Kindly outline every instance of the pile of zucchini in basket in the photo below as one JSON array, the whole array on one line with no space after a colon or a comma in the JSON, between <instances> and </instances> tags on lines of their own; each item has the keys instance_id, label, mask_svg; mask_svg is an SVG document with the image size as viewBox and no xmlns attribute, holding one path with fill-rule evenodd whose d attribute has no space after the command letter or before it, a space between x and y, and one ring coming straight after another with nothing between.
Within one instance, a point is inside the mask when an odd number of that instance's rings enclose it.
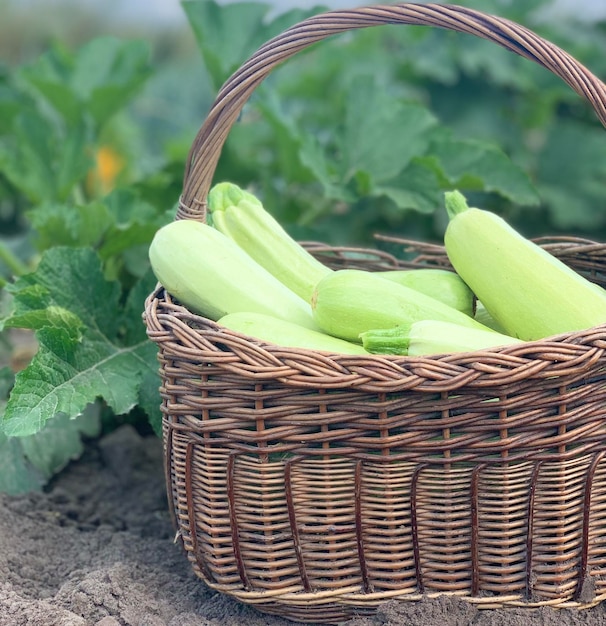
<instances>
[{"instance_id":1,"label":"pile of zucchini in basket","mask_svg":"<svg viewBox=\"0 0 606 626\"><path fill-rule=\"evenodd\" d=\"M606 322L606 292L518 233L500 217L488 211L469 207L463 195L456 190L445 194L446 209L450 219L444 237L445 250L455 271L433 268L371 272L359 269L330 269L292 239L255 196L231 183L217 183L209 193L208 204L212 225L192 220L177 220L161 228L154 237L149 252L152 269L164 289L186 308L227 328L262 341L282 346L356 355L373 353L417 356L488 349L540 339L567 332L587 329Z\"/></svg>"}]
</instances>

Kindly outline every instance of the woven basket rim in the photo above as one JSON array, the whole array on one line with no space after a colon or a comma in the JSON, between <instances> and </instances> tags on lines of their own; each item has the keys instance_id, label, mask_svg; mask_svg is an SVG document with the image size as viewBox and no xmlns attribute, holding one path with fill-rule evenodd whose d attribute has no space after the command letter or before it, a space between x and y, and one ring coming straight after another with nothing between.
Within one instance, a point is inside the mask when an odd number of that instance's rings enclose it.
<instances>
[{"instance_id":1,"label":"woven basket rim","mask_svg":"<svg viewBox=\"0 0 606 626\"><path fill-rule=\"evenodd\" d=\"M382 360L398 363L416 363L420 364L437 362L454 363L467 363L470 355L508 354L514 357L524 358L533 353L549 350L552 346L569 345L578 348L595 349L594 343L599 340L604 342L602 349L606 349L606 321L602 324L576 331L572 331L556 334L537 340L529 340L522 343L456 353L448 352L418 356L383 354L373 354L349 355L327 350L283 346L224 327L219 322L191 312L186 306L181 304L170 295L161 284L157 283L155 289L148 298L148 306L155 300L166 303L176 316L190 324L193 330L202 326L215 332L243 339L261 347L269 353L292 355L300 352L306 354L324 354L332 356L337 360L347 360L368 359L372 361Z\"/></svg>"},{"instance_id":2,"label":"woven basket rim","mask_svg":"<svg viewBox=\"0 0 606 626\"><path fill-rule=\"evenodd\" d=\"M426 379L427 390L436 392L443 388L450 391L464 386L469 388L515 385L517 380L541 380L570 373L573 368L580 379L606 351L606 323L588 329L560 334L544 339L484 350L415 356L372 354L364 355L351 355L308 349L281 346L228 329L216 322L196 314L177 302L158 284L155 291L147 298L144 316L150 337L161 336L165 343L166 326L181 326L183 333L199 334L207 349L199 344L194 352L202 362L206 359L216 360L221 351L215 345L220 344L238 355L245 367L235 369L245 378L270 380L275 377L294 386L308 386L322 380L322 386L344 386L364 390L391 392L403 391L422 378Z\"/></svg>"}]
</instances>

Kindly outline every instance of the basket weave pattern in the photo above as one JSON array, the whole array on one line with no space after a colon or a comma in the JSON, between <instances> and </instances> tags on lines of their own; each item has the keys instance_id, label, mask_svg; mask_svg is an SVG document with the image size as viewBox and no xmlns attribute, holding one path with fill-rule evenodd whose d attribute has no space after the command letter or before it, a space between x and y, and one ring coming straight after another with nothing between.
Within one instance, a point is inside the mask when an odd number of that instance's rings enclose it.
<instances>
[{"instance_id":1,"label":"basket weave pattern","mask_svg":"<svg viewBox=\"0 0 606 626\"><path fill-rule=\"evenodd\" d=\"M260 343L188 311L159 287L146 301L145 318L149 336L159 347L167 486L172 514L194 571L211 587L266 611L302 621L335 622L372 609L387 599L416 600L424 594L457 594L483 607L536 606L587 607L606 599L606 326L491 351L420 358L332 355ZM564 52L518 25L457 6L404 4L330 12L304 21L266 44L227 81L193 144L177 218L206 219L205 200L223 142L250 93L277 64L314 42L341 31L387 23L421 24L448 28L481 36L546 66L587 99L605 123L606 87ZM442 247L415 243L417 258L409 264L379 252L361 261L344 250L309 243L309 250L333 267L387 268L448 265ZM541 242L545 248L599 284L606 285L606 245L572 238Z\"/></svg>"}]
</instances>

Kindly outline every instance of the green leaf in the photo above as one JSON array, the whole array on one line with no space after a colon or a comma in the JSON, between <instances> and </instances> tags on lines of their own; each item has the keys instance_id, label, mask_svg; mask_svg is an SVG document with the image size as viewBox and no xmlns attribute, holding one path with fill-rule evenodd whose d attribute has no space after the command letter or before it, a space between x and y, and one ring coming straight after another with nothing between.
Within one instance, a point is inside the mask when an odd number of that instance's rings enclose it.
<instances>
[{"instance_id":1,"label":"green leaf","mask_svg":"<svg viewBox=\"0 0 606 626\"><path fill-rule=\"evenodd\" d=\"M34 230L34 237L37 248L42 251L54 246L92 247L96 249L103 260L111 259L140 245L149 245L158 228L169 221L172 216L169 212L160 212L155 207L139 198L135 192L128 190L116 190L102 200L97 200L85 205L54 204L42 203L27 213Z\"/></svg>"},{"instance_id":2,"label":"green leaf","mask_svg":"<svg viewBox=\"0 0 606 626\"><path fill-rule=\"evenodd\" d=\"M393 179L377 186L374 190L374 195L384 195L392 200L398 208L404 210L411 209L423 213L432 213L441 206L443 193L438 179L432 170L424 166L421 162L415 161L410 164L403 172Z\"/></svg>"},{"instance_id":3,"label":"green leaf","mask_svg":"<svg viewBox=\"0 0 606 626\"><path fill-rule=\"evenodd\" d=\"M538 166L538 177L541 194L545 199L550 214L556 226L563 230L583 228L591 231L598 225L606 224L606 215L604 211L604 181L606 177L606 143L601 129L597 130L591 126L572 121L562 122L551 128L544 146L539 155Z\"/></svg>"},{"instance_id":4,"label":"green leaf","mask_svg":"<svg viewBox=\"0 0 606 626\"><path fill-rule=\"evenodd\" d=\"M268 132L272 147L272 156L279 162L282 176L292 184L299 182L310 182L310 177L306 168L302 167L301 154L312 147L303 147L307 141L313 140L313 135L304 131L297 119L284 107L275 90L270 88L266 89L260 88L254 100L254 107L259 111L268 127Z\"/></svg>"},{"instance_id":5,"label":"green leaf","mask_svg":"<svg viewBox=\"0 0 606 626\"><path fill-rule=\"evenodd\" d=\"M47 327L59 328L63 330L67 333L66 338L70 341L74 343L78 342L81 338L81 332L83 324L79 317L63 307L51 305L44 308L38 308L26 311L24 306L19 306L24 301L19 299L15 311L11 314L10 318L4 321L3 328L16 328L39 329Z\"/></svg>"},{"instance_id":6,"label":"green leaf","mask_svg":"<svg viewBox=\"0 0 606 626\"><path fill-rule=\"evenodd\" d=\"M459 78L460 72L456 62L456 45L457 39L453 39L454 33L446 32L436 29L423 29L417 42L410 42L407 51L407 58L417 75L421 76L428 83L434 82L451 86L455 84Z\"/></svg>"},{"instance_id":7,"label":"green leaf","mask_svg":"<svg viewBox=\"0 0 606 626\"><path fill-rule=\"evenodd\" d=\"M24 95L11 85L0 84L0 135L7 133L12 132L16 117L27 107L32 105Z\"/></svg>"},{"instance_id":8,"label":"green leaf","mask_svg":"<svg viewBox=\"0 0 606 626\"><path fill-rule=\"evenodd\" d=\"M21 438L20 441L23 453L27 459L42 475L47 480L62 469L72 460L79 458L84 450L82 436L91 438L97 436L101 431L100 404L89 404L77 418L71 419L65 415L57 415L52 421L48 422L43 430L31 436Z\"/></svg>"},{"instance_id":9,"label":"green leaf","mask_svg":"<svg viewBox=\"0 0 606 626\"><path fill-rule=\"evenodd\" d=\"M270 5L258 2L237 2L225 5L220 5L212 0L185 0L182 5L201 51L215 90L219 88L232 72L237 69L264 40L264 20Z\"/></svg>"},{"instance_id":10,"label":"green leaf","mask_svg":"<svg viewBox=\"0 0 606 626\"><path fill-rule=\"evenodd\" d=\"M299 157L303 166L309 170L321 184L323 188L325 197L340 200L346 202L351 202L355 200L355 197L338 178L333 165L328 161L324 147L319 142L316 137L309 135L303 139L299 152Z\"/></svg>"},{"instance_id":11,"label":"green leaf","mask_svg":"<svg viewBox=\"0 0 606 626\"><path fill-rule=\"evenodd\" d=\"M4 410L10 390L14 384L14 373L9 366L0 367L0 413ZM2 431L2 423L0 420L0 434Z\"/></svg>"},{"instance_id":12,"label":"green leaf","mask_svg":"<svg viewBox=\"0 0 606 626\"><path fill-rule=\"evenodd\" d=\"M116 414L125 414L137 404L141 372L148 367L145 362L146 354L149 350L146 342L127 347L118 346L107 338L94 331L85 333L81 343L74 345L66 330L45 328L37 333L40 349L26 369L18 373L7 406L4 419L4 432L10 436L22 436L34 434L42 429L48 420L61 413L73 419L89 404L102 397Z\"/></svg>"},{"instance_id":13,"label":"green leaf","mask_svg":"<svg viewBox=\"0 0 606 626\"><path fill-rule=\"evenodd\" d=\"M85 408L82 414L71 420L64 415L58 415L43 428L40 432L30 436L20 438L8 437L0 429L0 492L12 494L24 493L39 490L55 474L62 469L71 461L79 457L84 449L82 437L96 437L100 432L99 405L95 404ZM14 373L8 367L0 370L0 407L4 410L7 395L14 382Z\"/></svg>"},{"instance_id":14,"label":"green leaf","mask_svg":"<svg viewBox=\"0 0 606 626\"><path fill-rule=\"evenodd\" d=\"M53 168L54 154L57 138L55 130L45 119L35 113L25 110L15 119L12 142L0 143L0 172L27 197L34 202L56 198L57 185Z\"/></svg>"},{"instance_id":15,"label":"green leaf","mask_svg":"<svg viewBox=\"0 0 606 626\"><path fill-rule=\"evenodd\" d=\"M423 106L401 100L384 89L379 88L374 77L356 75L352 79L345 101L344 124L334 139L337 146L333 159L329 161L330 146L321 144L311 133L302 139L300 151L301 163L309 169L323 186L326 197L350 203L360 198L385 196L391 199L399 208L430 212L439 204L440 182L434 173L417 160L427 152L439 126L435 117Z\"/></svg>"},{"instance_id":16,"label":"green leaf","mask_svg":"<svg viewBox=\"0 0 606 626\"><path fill-rule=\"evenodd\" d=\"M75 184L84 177L93 161L87 153L89 137L83 124L74 127L66 138L61 138L55 127L46 118L34 111L25 110L15 118L12 140L0 144L0 171L27 197L34 203L48 202L65 200L71 192Z\"/></svg>"},{"instance_id":17,"label":"green leaf","mask_svg":"<svg viewBox=\"0 0 606 626\"><path fill-rule=\"evenodd\" d=\"M70 127L77 127L88 114L98 128L127 104L149 76L150 72L148 44L142 41L124 41L111 37L99 37L86 44L74 54L58 44L32 64L21 71L22 78L39 92L63 118Z\"/></svg>"},{"instance_id":18,"label":"green leaf","mask_svg":"<svg viewBox=\"0 0 606 626\"><path fill-rule=\"evenodd\" d=\"M154 206L142 200L132 191L118 189L104 199L105 206L112 217L112 227L108 229L99 248L99 253L102 259L107 259L118 255L139 245L149 245L156 231L169 220L168 212L159 212Z\"/></svg>"},{"instance_id":19,"label":"green leaf","mask_svg":"<svg viewBox=\"0 0 606 626\"><path fill-rule=\"evenodd\" d=\"M16 494L39 490L46 482L44 475L38 470L25 458L20 439L9 438L0 431L0 492L11 494Z\"/></svg>"},{"instance_id":20,"label":"green leaf","mask_svg":"<svg viewBox=\"0 0 606 626\"><path fill-rule=\"evenodd\" d=\"M403 170L414 157L425 153L430 139L430 131L438 122L425 107L416 104L399 101L392 95L377 86L372 77L360 76L354 79L348 93L343 134L338 143L342 154L342 177L346 180L350 179L359 171L367 172L373 181L380 182L391 179Z\"/></svg>"},{"instance_id":21,"label":"green leaf","mask_svg":"<svg viewBox=\"0 0 606 626\"><path fill-rule=\"evenodd\" d=\"M45 481L43 474L32 465L24 456L20 441L6 436L2 430L2 424L0 420L0 493L16 494L40 489ZM9 367L2 367L0 371L0 412L4 410L7 396L14 382L14 375Z\"/></svg>"},{"instance_id":22,"label":"green leaf","mask_svg":"<svg viewBox=\"0 0 606 626\"><path fill-rule=\"evenodd\" d=\"M84 246L96 247L100 244L105 234L114 224L114 217L106 205L101 201L95 201L83 206L78 206L66 204L57 204L41 203L27 213L30 222L34 229L34 237L36 245L40 252L54 246Z\"/></svg>"},{"instance_id":23,"label":"green leaf","mask_svg":"<svg viewBox=\"0 0 606 626\"><path fill-rule=\"evenodd\" d=\"M282 13L269 22L266 17L272 5L260 2L239 2L220 4L212 0L185 0L182 4L201 52L215 90L219 88L231 74L241 66L258 48L280 32L309 16L321 11L323 7L317 6L309 10L297 9Z\"/></svg>"},{"instance_id":24,"label":"green leaf","mask_svg":"<svg viewBox=\"0 0 606 626\"><path fill-rule=\"evenodd\" d=\"M143 371L142 379L139 389L139 397L138 404L145 412L154 431L158 436L162 436L162 414L160 410L161 401L160 390L161 381L158 369L157 346L149 340L145 354L146 363L150 366Z\"/></svg>"},{"instance_id":25,"label":"green leaf","mask_svg":"<svg viewBox=\"0 0 606 626\"><path fill-rule=\"evenodd\" d=\"M119 325L118 318L114 311L119 310L120 286L115 282L109 282L104 279L99 259L93 251L87 248L73 248L57 247L49 250L43 255L35 272L21 277L10 288L17 304L21 299L22 290L29 296L32 287L47 295L39 300L40 308L54 305L66 309L80 318L87 326L95 329L105 336L115 336ZM28 306L32 309L32 303L28 301Z\"/></svg>"},{"instance_id":26,"label":"green leaf","mask_svg":"<svg viewBox=\"0 0 606 626\"><path fill-rule=\"evenodd\" d=\"M19 72L19 78L34 88L68 123L79 124L82 118L81 103L70 82L70 77L74 67L74 59L72 54L62 45L55 43L48 52L42 55L31 64L23 67Z\"/></svg>"},{"instance_id":27,"label":"green leaf","mask_svg":"<svg viewBox=\"0 0 606 626\"><path fill-rule=\"evenodd\" d=\"M156 344L147 339L147 331L142 319L146 299L155 288L157 281L152 271L148 270L130 292L125 303L124 312L124 344L129 345L137 345L143 342L142 352L145 367L142 371L142 377L139 389L138 404L147 415L151 425L157 435L161 437L162 425L162 415L160 411L161 398L159 389L161 382L159 374L159 367Z\"/></svg>"},{"instance_id":28,"label":"green leaf","mask_svg":"<svg viewBox=\"0 0 606 626\"><path fill-rule=\"evenodd\" d=\"M431 158L438 163L442 174L452 186L464 189L474 189L495 192L517 204L526 206L539 204L538 194L528 175L511 161L498 147L483 141L458 139L443 136L433 141L430 150Z\"/></svg>"},{"instance_id":29,"label":"green leaf","mask_svg":"<svg viewBox=\"0 0 606 626\"><path fill-rule=\"evenodd\" d=\"M15 187L33 203L64 202L77 188L78 183L85 182L86 176L93 164L94 146L103 127L110 118L123 109L138 91L150 73L148 45L144 42L120 40L108 37L93 40L74 53L57 44L33 63L21 69L17 74L21 89L32 96L33 105L24 110L15 118L12 132L0 146L0 170Z\"/></svg>"},{"instance_id":30,"label":"green leaf","mask_svg":"<svg viewBox=\"0 0 606 626\"><path fill-rule=\"evenodd\" d=\"M124 315L133 316L132 305L125 310L120 301L120 289L118 284L104 280L99 258L91 249L53 248L44 254L36 271L18 280L12 288L16 314L21 306L33 312L37 297L40 307L56 306L64 308L79 319L79 340L75 338L73 326L50 325L41 313L36 335L40 348L28 367L17 374L4 416L4 432L11 436L26 436L40 431L48 421L60 413L71 419L80 414L87 405L102 397L115 414L123 414L132 409L139 401L139 389L143 375L158 367L150 361L150 343L143 335L140 341L126 344L123 339L125 332ZM23 293L26 304L20 302Z\"/></svg>"},{"instance_id":31,"label":"green leaf","mask_svg":"<svg viewBox=\"0 0 606 626\"><path fill-rule=\"evenodd\" d=\"M85 99L86 107L98 125L101 126L126 105L139 90L151 74L149 45L143 41L121 41L115 38L106 37L94 40L82 48L77 58L73 81L79 93Z\"/></svg>"},{"instance_id":32,"label":"green leaf","mask_svg":"<svg viewBox=\"0 0 606 626\"><path fill-rule=\"evenodd\" d=\"M83 122L75 126L71 127L57 155L57 163L55 167L55 172L57 192L57 199L61 201L66 200L78 182L84 179L87 173L93 165L93 159L89 147L92 141L86 126Z\"/></svg>"}]
</instances>

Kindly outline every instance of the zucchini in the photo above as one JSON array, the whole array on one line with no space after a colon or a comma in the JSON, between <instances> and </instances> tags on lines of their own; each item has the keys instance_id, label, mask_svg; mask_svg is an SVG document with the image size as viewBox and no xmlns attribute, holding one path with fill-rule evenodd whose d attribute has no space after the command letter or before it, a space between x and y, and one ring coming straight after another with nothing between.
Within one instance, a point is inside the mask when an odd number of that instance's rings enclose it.
<instances>
[{"instance_id":1,"label":"zucchini","mask_svg":"<svg viewBox=\"0 0 606 626\"><path fill-rule=\"evenodd\" d=\"M485 307L481 301L476 300L476 309L474 315L474 319L479 322L491 329L500 333L506 334L505 330L490 314Z\"/></svg>"},{"instance_id":2,"label":"zucchini","mask_svg":"<svg viewBox=\"0 0 606 626\"><path fill-rule=\"evenodd\" d=\"M456 323L466 327L477 328L486 328L471 317L431 297L382 277L376 273L353 269L337 270L326 276L319 282L314 292L311 304L314 320L323 331L334 336L351 341L360 342L360 334L371 329L389 328L425 319L436 319Z\"/></svg>"},{"instance_id":3,"label":"zucchini","mask_svg":"<svg viewBox=\"0 0 606 626\"><path fill-rule=\"evenodd\" d=\"M218 323L227 328L260 340L281 346L308 349L325 352L355 355L368 355L367 351L361 346L299 325L291 322L279 319L273 316L257 313L239 312L229 314L219 319Z\"/></svg>"},{"instance_id":4,"label":"zucchini","mask_svg":"<svg viewBox=\"0 0 606 626\"><path fill-rule=\"evenodd\" d=\"M152 269L157 279L169 293L192 311L213 320L217 320L227 314L239 311L249 311L268 314L311 328L318 329L312 318L310 306L257 263L229 238L207 224L192 220L178 220L165 225L156 232L149 249L149 257Z\"/></svg>"},{"instance_id":5,"label":"zucchini","mask_svg":"<svg viewBox=\"0 0 606 626\"><path fill-rule=\"evenodd\" d=\"M475 306L475 297L473 292L457 273L449 270L438 268L422 268L418 269L381 271L377 273L382 277L403 285L432 297L470 316L474 316Z\"/></svg>"},{"instance_id":6,"label":"zucchini","mask_svg":"<svg viewBox=\"0 0 606 626\"><path fill-rule=\"evenodd\" d=\"M373 329L361 334L362 346L369 352L376 354L389 354L415 356L464 352L488 349L523 343L521 340L486 329L466 328L450 322L434 320L422 320L390 329Z\"/></svg>"},{"instance_id":7,"label":"zucchini","mask_svg":"<svg viewBox=\"0 0 606 626\"><path fill-rule=\"evenodd\" d=\"M506 334L525 340L536 340L562 333L586 329L606 322L606 291L583 277L552 255L520 234L496 214L477 208L469 208L463 195L456 191L446 193L446 207L450 220L445 233L445 247L449 260L457 272L470 287L489 313L504 330Z\"/></svg>"},{"instance_id":8,"label":"zucchini","mask_svg":"<svg viewBox=\"0 0 606 626\"><path fill-rule=\"evenodd\" d=\"M254 259L281 282L309 303L315 286L323 276L332 271L315 258L289 235L254 195L241 189L235 184L224 182L214 186L209 193L208 204L213 226L234 241Z\"/></svg>"}]
</instances>

